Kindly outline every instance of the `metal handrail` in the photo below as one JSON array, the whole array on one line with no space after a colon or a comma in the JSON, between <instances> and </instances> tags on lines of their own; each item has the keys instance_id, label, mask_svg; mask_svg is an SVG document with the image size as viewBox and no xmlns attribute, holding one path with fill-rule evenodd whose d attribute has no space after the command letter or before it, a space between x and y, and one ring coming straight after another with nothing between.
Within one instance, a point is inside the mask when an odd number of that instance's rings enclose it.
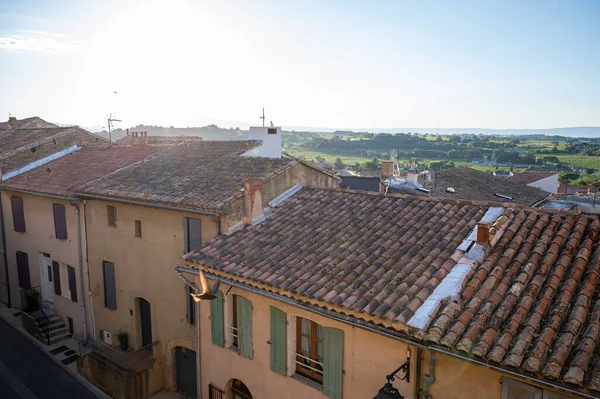
<instances>
[{"instance_id":1,"label":"metal handrail","mask_svg":"<svg viewBox=\"0 0 600 399\"><path fill-rule=\"evenodd\" d=\"M42 315L46 322L46 328L42 328L37 322L38 327L46 337L46 345L50 345L49 330L49 319L41 305L40 296L40 286L33 286L35 287L26 288L21 290L21 306L23 312L33 316L33 315L33 311L27 309L27 297L32 297L31 292L37 292L37 297L36 302L38 308L34 310L41 310ZM37 317L34 316L37 321Z\"/></svg>"},{"instance_id":2,"label":"metal handrail","mask_svg":"<svg viewBox=\"0 0 600 399\"><path fill-rule=\"evenodd\" d=\"M50 322L49 324L49 319L45 312L41 306L39 306L39 309L42 313L46 321L45 328L40 327L45 335L46 337L47 345L50 345L49 328Z\"/></svg>"},{"instance_id":3,"label":"metal handrail","mask_svg":"<svg viewBox=\"0 0 600 399\"><path fill-rule=\"evenodd\" d=\"M110 362L124 369L128 370L132 368L143 361L153 358L153 346L159 343L159 341L155 341L152 343L135 350L126 352L120 351L103 342L90 338L79 343L80 357L84 352L84 348L88 348L88 350L98 354Z\"/></svg>"}]
</instances>

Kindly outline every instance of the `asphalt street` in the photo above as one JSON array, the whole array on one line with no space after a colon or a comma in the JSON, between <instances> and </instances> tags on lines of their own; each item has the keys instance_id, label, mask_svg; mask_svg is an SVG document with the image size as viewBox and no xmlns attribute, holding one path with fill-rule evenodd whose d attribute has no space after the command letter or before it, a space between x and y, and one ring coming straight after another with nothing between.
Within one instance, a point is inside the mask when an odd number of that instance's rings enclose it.
<instances>
[{"instance_id":1,"label":"asphalt street","mask_svg":"<svg viewBox=\"0 0 600 399\"><path fill-rule=\"evenodd\" d=\"M82 383L59 365L47 354L2 319L0 319L0 398L5 399L62 399L97 398L97 396Z\"/></svg>"}]
</instances>

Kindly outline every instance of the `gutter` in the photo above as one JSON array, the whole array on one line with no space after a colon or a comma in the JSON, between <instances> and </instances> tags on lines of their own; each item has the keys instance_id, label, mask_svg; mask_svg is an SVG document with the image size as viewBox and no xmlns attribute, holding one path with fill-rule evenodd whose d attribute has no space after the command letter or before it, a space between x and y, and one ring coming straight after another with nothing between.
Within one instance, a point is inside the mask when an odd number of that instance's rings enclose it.
<instances>
[{"instance_id":1,"label":"gutter","mask_svg":"<svg viewBox=\"0 0 600 399\"><path fill-rule=\"evenodd\" d=\"M528 381L561 392L577 397L591 399L599 399L598 395L593 395L580 391L573 390L569 388L551 383L477 360L469 356L453 352L430 344L418 342L407 338L399 333L352 317L347 316L328 310L301 303L289 298L263 290L219 276L220 280L225 284L293 306L300 309L306 310L351 326L357 327L400 342L423 349L437 352L463 361L472 363L509 376L514 377L522 381ZM198 275L197 269L177 265L174 269L178 272ZM218 276L209 272L204 272L205 276L214 281Z\"/></svg>"},{"instance_id":2,"label":"gutter","mask_svg":"<svg viewBox=\"0 0 600 399\"><path fill-rule=\"evenodd\" d=\"M83 198L87 198L106 201L111 202L115 202L148 207L178 211L183 212L192 213L211 216L217 216L221 215L221 212L209 211L197 210L189 208L179 207L167 205L148 203L132 200L115 198L82 193L78 195Z\"/></svg>"},{"instance_id":3,"label":"gutter","mask_svg":"<svg viewBox=\"0 0 600 399\"><path fill-rule=\"evenodd\" d=\"M81 216L80 207L78 203L71 201L70 205L76 207L77 234L78 254L79 267L80 283L80 291L81 305L83 321L83 339L87 341L87 321L85 305L85 294L83 266L83 255L81 233L82 235L81 226Z\"/></svg>"},{"instance_id":4,"label":"gutter","mask_svg":"<svg viewBox=\"0 0 600 399\"><path fill-rule=\"evenodd\" d=\"M20 189L16 188L13 188L9 186L5 186L2 188L6 191L11 191L32 195L55 199L73 201L77 201L78 199L74 197L63 196L51 194L47 194L43 193Z\"/></svg>"},{"instance_id":5,"label":"gutter","mask_svg":"<svg viewBox=\"0 0 600 399\"><path fill-rule=\"evenodd\" d=\"M552 196L552 194L549 194L548 196L532 204L531 206L535 208L539 207L542 204Z\"/></svg>"}]
</instances>

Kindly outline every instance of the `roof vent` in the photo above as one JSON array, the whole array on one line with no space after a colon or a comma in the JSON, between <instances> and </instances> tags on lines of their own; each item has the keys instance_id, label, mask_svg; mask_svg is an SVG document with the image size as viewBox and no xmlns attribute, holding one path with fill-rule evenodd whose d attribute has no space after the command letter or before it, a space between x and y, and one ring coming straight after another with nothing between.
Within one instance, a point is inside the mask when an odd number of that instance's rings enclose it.
<instances>
[{"instance_id":1,"label":"roof vent","mask_svg":"<svg viewBox=\"0 0 600 399\"><path fill-rule=\"evenodd\" d=\"M505 194L496 193L495 196L505 199L509 200L513 200L513 197L512 196L504 195Z\"/></svg>"},{"instance_id":2,"label":"roof vent","mask_svg":"<svg viewBox=\"0 0 600 399\"><path fill-rule=\"evenodd\" d=\"M455 194L454 193L456 192L454 188L450 187L446 189L447 192Z\"/></svg>"}]
</instances>

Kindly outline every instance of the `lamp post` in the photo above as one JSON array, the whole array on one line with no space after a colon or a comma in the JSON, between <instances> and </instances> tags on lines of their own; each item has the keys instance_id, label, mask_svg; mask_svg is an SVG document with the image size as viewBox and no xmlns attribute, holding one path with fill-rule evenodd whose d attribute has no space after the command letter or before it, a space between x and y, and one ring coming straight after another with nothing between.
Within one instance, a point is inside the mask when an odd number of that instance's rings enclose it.
<instances>
[{"instance_id":1,"label":"lamp post","mask_svg":"<svg viewBox=\"0 0 600 399\"><path fill-rule=\"evenodd\" d=\"M373 399L404 399L404 397L400 394L399 390L394 387L391 382L396 378L409 382L410 378L410 350L407 350L407 360L399 367L391 373L386 376L387 381L382 388L381 388ZM404 377L400 378L395 375L400 372L404 372Z\"/></svg>"}]
</instances>

